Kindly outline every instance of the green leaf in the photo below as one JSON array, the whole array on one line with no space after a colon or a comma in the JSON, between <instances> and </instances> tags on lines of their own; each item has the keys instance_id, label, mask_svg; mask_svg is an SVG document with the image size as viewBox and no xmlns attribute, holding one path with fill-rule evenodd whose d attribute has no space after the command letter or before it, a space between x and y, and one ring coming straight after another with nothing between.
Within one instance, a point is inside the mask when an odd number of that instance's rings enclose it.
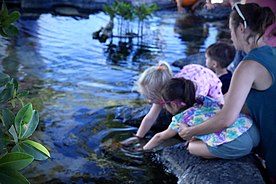
<instances>
[{"instance_id":1,"label":"green leaf","mask_svg":"<svg viewBox=\"0 0 276 184\"><path fill-rule=\"evenodd\" d=\"M1 12L0 13L0 17L6 18L8 15L8 10L5 2L3 0L2 5Z\"/></svg>"},{"instance_id":2,"label":"green leaf","mask_svg":"<svg viewBox=\"0 0 276 184\"><path fill-rule=\"evenodd\" d=\"M34 157L28 154L20 152L12 152L14 153L9 153L4 156L0 159L0 169L7 168L13 169L16 170L20 170L26 167L30 164L31 164L34 159Z\"/></svg>"},{"instance_id":3,"label":"green leaf","mask_svg":"<svg viewBox=\"0 0 276 184\"><path fill-rule=\"evenodd\" d=\"M18 141L18 138L17 133L14 126L13 124L9 130L10 135L11 134L13 138L15 143L19 142Z\"/></svg>"},{"instance_id":4,"label":"green leaf","mask_svg":"<svg viewBox=\"0 0 276 184\"><path fill-rule=\"evenodd\" d=\"M30 91L22 91L17 93L17 97L20 98L28 96L29 92Z\"/></svg>"},{"instance_id":5,"label":"green leaf","mask_svg":"<svg viewBox=\"0 0 276 184\"><path fill-rule=\"evenodd\" d=\"M8 37L8 35L4 32L2 27L0 25L0 35L4 37Z\"/></svg>"},{"instance_id":6,"label":"green leaf","mask_svg":"<svg viewBox=\"0 0 276 184\"><path fill-rule=\"evenodd\" d=\"M39 122L39 116L37 111L33 109L32 114L30 121L26 124L24 124L22 125L21 134L21 138L19 139L25 139L31 136L37 127Z\"/></svg>"},{"instance_id":7,"label":"green leaf","mask_svg":"<svg viewBox=\"0 0 276 184\"><path fill-rule=\"evenodd\" d=\"M21 142L17 144L12 148L12 152L21 152L29 154L33 156L35 160L44 160L48 159L48 156L31 145L27 143L23 142Z\"/></svg>"},{"instance_id":8,"label":"green leaf","mask_svg":"<svg viewBox=\"0 0 276 184\"><path fill-rule=\"evenodd\" d=\"M14 91L14 87L13 83L11 83L9 82L6 86L6 87L2 92L1 90L0 97L0 103L4 103L8 101L12 98Z\"/></svg>"},{"instance_id":9,"label":"green leaf","mask_svg":"<svg viewBox=\"0 0 276 184\"><path fill-rule=\"evenodd\" d=\"M20 109L15 118L15 127L18 134L19 139L21 138L23 125L29 123L29 122L31 119L33 114L32 112L33 110L32 105L33 104L29 103L24 106L24 107Z\"/></svg>"},{"instance_id":10,"label":"green leaf","mask_svg":"<svg viewBox=\"0 0 276 184\"><path fill-rule=\"evenodd\" d=\"M12 13L5 18L2 25L3 27L7 27L16 21L20 18L20 13L17 11L13 11Z\"/></svg>"},{"instance_id":11,"label":"green leaf","mask_svg":"<svg viewBox=\"0 0 276 184\"><path fill-rule=\"evenodd\" d=\"M8 27L4 27L2 28L3 32L9 36L16 36L17 35L19 31L18 28L13 25L9 25Z\"/></svg>"},{"instance_id":12,"label":"green leaf","mask_svg":"<svg viewBox=\"0 0 276 184\"><path fill-rule=\"evenodd\" d=\"M30 182L21 174L17 171L12 169L6 168L1 168L0 171L0 178L1 184L29 184Z\"/></svg>"},{"instance_id":13,"label":"green leaf","mask_svg":"<svg viewBox=\"0 0 276 184\"><path fill-rule=\"evenodd\" d=\"M46 148L41 144L31 140L25 140L24 142L29 144L36 148L37 149L42 152L49 157L51 157L49 151L46 149L48 148Z\"/></svg>"},{"instance_id":14,"label":"green leaf","mask_svg":"<svg viewBox=\"0 0 276 184\"><path fill-rule=\"evenodd\" d=\"M6 148L6 147L11 141L10 137L5 134L4 133L0 128L0 147L1 153L3 153L5 148Z\"/></svg>"},{"instance_id":15,"label":"green leaf","mask_svg":"<svg viewBox=\"0 0 276 184\"><path fill-rule=\"evenodd\" d=\"M4 73L0 73L0 87L5 86L10 80L10 76Z\"/></svg>"},{"instance_id":16,"label":"green leaf","mask_svg":"<svg viewBox=\"0 0 276 184\"><path fill-rule=\"evenodd\" d=\"M13 112L6 108L5 108L0 111L0 112L2 116L2 120L5 128L5 130L9 130L11 126L14 122L15 118L15 114L14 116Z\"/></svg>"}]
</instances>

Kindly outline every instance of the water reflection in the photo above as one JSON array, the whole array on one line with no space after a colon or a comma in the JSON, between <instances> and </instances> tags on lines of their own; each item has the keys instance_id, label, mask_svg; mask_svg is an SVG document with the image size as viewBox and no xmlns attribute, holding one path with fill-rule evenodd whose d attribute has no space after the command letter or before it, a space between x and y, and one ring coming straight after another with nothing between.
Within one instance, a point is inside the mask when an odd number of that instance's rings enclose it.
<instances>
[{"instance_id":1,"label":"water reflection","mask_svg":"<svg viewBox=\"0 0 276 184\"><path fill-rule=\"evenodd\" d=\"M94 14L85 19L75 19L71 17L56 16L49 14L42 14L36 19L29 20L23 19L19 22L20 33L16 38L10 39L0 38L0 56L2 63L3 71L18 79L22 88L30 91L30 97L35 108L39 111L41 123L33 138L44 145L50 150L52 158L42 162L35 162L29 167L24 170L24 174L30 179L31 183L122 183L126 181L132 183L176 183L175 178L164 173L160 180L160 173L164 172L162 167L149 161L151 156L125 149L119 146L118 142L130 136L138 128L128 126L115 119L113 113L104 108L121 105L137 105L146 103L141 96L132 91L134 83L140 73L146 68L155 64L160 60L164 60L170 63L189 54L200 52L216 40L216 36L221 24L210 23L211 26L206 26L206 22L188 17L184 18L176 12L162 11L155 14L152 19L146 21L145 34L142 40L113 38L104 43L92 39L92 33L108 22L109 17L102 13Z\"/></svg>"}]
</instances>

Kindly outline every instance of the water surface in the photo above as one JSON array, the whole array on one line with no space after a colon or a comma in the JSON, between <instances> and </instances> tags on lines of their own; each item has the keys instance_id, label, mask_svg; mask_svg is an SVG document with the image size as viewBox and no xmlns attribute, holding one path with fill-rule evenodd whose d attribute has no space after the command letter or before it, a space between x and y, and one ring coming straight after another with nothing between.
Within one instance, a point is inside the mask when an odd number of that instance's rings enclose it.
<instances>
[{"instance_id":1,"label":"water surface","mask_svg":"<svg viewBox=\"0 0 276 184\"><path fill-rule=\"evenodd\" d=\"M207 22L199 18L190 17L188 18L174 11L162 11L154 14L153 18L146 21L143 39L126 39L114 38L102 43L92 38L92 33L98 30L101 26L105 26L110 18L103 13L91 14L88 19L42 14L36 19L22 19L17 23L21 33L15 38L0 38L0 56L2 71L18 79L21 88L30 91L30 99L40 115L40 124L32 139L44 144L50 150L52 158L44 161L35 162L22 172L32 183L169 183L175 182L175 178L166 173L161 166L147 161L151 159L139 152L133 152L120 147L117 142L130 136L138 128L125 125L114 119L114 115L106 111L105 107L126 105L133 106L140 106L147 103L133 88L135 81L141 72L149 66L157 64L159 60L164 60L171 64L175 60L183 58L189 55L205 51L206 47L218 39L220 29L226 22ZM177 72L178 68L173 67L173 71ZM114 35L118 34L115 26ZM138 26L135 21L132 26Z\"/></svg>"}]
</instances>

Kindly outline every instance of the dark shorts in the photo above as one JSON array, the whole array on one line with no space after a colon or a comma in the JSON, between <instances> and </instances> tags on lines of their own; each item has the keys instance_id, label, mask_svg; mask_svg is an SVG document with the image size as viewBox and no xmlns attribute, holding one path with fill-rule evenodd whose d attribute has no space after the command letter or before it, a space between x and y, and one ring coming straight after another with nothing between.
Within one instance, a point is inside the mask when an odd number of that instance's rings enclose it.
<instances>
[{"instance_id":1,"label":"dark shorts","mask_svg":"<svg viewBox=\"0 0 276 184\"><path fill-rule=\"evenodd\" d=\"M214 147L207 146L210 153L219 158L228 159L234 159L242 157L250 153L252 149L258 145L260 140L260 136L259 131L255 125L254 123L251 128L240 136L234 140L230 142Z\"/></svg>"}]
</instances>

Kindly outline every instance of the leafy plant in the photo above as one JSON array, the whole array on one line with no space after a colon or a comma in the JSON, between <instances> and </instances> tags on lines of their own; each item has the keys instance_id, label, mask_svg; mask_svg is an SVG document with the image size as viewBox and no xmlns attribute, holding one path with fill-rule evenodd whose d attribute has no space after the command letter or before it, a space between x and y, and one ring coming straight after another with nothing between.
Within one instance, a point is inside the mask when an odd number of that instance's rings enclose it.
<instances>
[{"instance_id":1,"label":"leafy plant","mask_svg":"<svg viewBox=\"0 0 276 184\"><path fill-rule=\"evenodd\" d=\"M151 17L152 13L158 9L157 5L154 4L150 6L149 7L144 4L142 4L138 6L135 6L134 10L134 14L138 17L138 34L141 34L142 36L143 32L144 20L148 18L149 17Z\"/></svg>"},{"instance_id":2,"label":"leafy plant","mask_svg":"<svg viewBox=\"0 0 276 184\"><path fill-rule=\"evenodd\" d=\"M105 14L109 15L110 19L111 20L113 20L116 16L117 20L118 32L120 36L133 35L135 34L128 34L133 31L129 27L129 22L134 20L137 19L138 21L138 31L137 35L142 35L143 33L143 21L151 17L152 13L158 9L157 5L154 4L150 6L148 6L142 3L142 4L136 6L132 6L131 4L121 1L117 1L119 2L115 2L108 6L107 5L103 5L103 10Z\"/></svg>"},{"instance_id":3,"label":"leafy plant","mask_svg":"<svg viewBox=\"0 0 276 184\"><path fill-rule=\"evenodd\" d=\"M12 36L16 36L18 33L18 28L12 24L20 18L20 13L18 11L14 11L9 14L7 7L4 0L2 2L2 6L0 14L0 35L1 35L5 37Z\"/></svg>"},{"instance_id":4,"label":"leafy plant","mask_svg":"<svg viewBox=\"0 0 276 184\"><path fill-rule=\"evenodd\" d=\"M40 143L30 140L29 139L37 127L39 122L39 116L37 111L33 109L33 107L31 103L24 104L23 98L28 94L25 92L18 92L18 82L6 74L0 72L0 148L0 179L1 183L30 183L19 171L26 167L34 161L32 160L44 160L50 157L49 151ZM19 18L20 14L16 11L9 14L5 3L3 0L0 16L0 34L5 37L14 36L18 33L18 29L11 24Z\"/></svg>"}]
</instances>

